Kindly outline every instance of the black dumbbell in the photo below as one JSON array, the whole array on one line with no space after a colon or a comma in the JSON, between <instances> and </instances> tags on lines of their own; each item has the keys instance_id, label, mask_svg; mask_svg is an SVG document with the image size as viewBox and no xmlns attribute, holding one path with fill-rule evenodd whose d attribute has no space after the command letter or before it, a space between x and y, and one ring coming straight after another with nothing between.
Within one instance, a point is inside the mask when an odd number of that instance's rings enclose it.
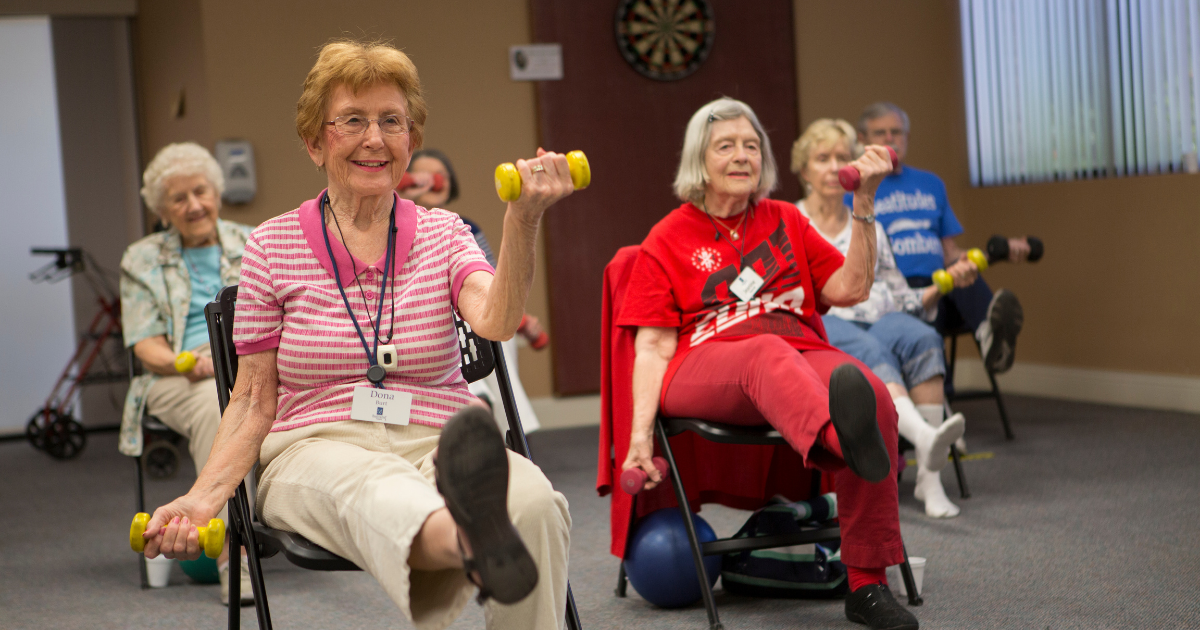
<instances>
[{"instance_id":1,"label":"black dumbbell","mask_svg":"<svg viewBox=\"0 0 1200 630\"><path fill-rule=\"evenodd\" d=\"M986 246L988 259L992 262L1005 261L1009 260L1009 247L1008 238L1000 235L993 235L988 241ZM1028 262L1036 262L1040 260L1044 253L1044 243L1037 237L1030 236L1025 238L1030 246L1030 252L1027 258Z\"/></svg>"}]
</instances>

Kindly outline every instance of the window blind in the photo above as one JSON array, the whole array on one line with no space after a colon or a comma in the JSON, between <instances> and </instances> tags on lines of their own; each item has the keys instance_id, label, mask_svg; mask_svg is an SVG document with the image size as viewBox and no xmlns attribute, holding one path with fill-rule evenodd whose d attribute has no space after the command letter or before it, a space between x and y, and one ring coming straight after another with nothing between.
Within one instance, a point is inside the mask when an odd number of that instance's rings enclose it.
<instances>
[{"instance_id":1,"label":"window blind","mask_svg":"<svg viewBox=\"0 0 1200 630\"><path fill-rule=\"evenodd\" d=\"M973 185L997 185L1196 170L1200 105L1200 0L960 0L970 174Z\"/></svg>"}]
</instances>

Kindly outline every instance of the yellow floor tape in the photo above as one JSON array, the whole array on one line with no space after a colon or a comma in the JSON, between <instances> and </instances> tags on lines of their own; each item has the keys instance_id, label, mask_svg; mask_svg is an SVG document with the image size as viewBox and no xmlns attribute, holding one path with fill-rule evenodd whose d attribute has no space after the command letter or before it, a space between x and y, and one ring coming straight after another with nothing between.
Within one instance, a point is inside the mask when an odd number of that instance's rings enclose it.
<instances>
[{"instance_id":1,"label":"yellow floor tape","mask_svg":"<svg viewBox=\"0 0 1200 630\"><path fill-rule=\"evenodd\" d=\"M980 452L978 453L971 453L964 455L960 455L960 461L964 462L969 461L985 460L994 458L994 452ZM917 462L915 458L911 458L907 460L907 466L917 466ZM948 455L948 459L951 459Z\"/></svg>"}]
</instances>

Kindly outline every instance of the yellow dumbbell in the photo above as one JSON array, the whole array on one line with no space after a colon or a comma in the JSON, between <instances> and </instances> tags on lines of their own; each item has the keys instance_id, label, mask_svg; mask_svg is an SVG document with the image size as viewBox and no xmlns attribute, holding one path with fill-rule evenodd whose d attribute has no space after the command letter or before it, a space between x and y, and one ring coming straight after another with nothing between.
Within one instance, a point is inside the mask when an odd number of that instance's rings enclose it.
<instances>
[{"instance_id":1,"label":"yellow dumbbell","mask_svg":"<svg viewBox=\"0 0 1200 630\"><path fill-rule=\"evenodd\" d=\"M206 556L215 559L220 555L225 543L225 524L221 519L212 518L207 527L202 526L198 527L199 543ZM130 530L130 545L132 550L139 553L145 552L145 539L143 535L151 518L148 513L137 513L133 519Z\"/></svg>"},{"instance_id":2,"label":"yellow dumbbell","mask_svg":"<svg viewBox=\"0 0 1200 630\"><path fill-rule=\"evenodd\" d=\"M511 202L516 200L520 197L522 184L521 177L514 163L500 164L495 171L495 186L500 199L505 202ZM591 177L590 166L586 156L582 151L576 150L566 154L569 169L575 190L582 190L590 185Z\"/></svg>"},{"instance_id":3,"label":"yellow dumbbell","mask_svg":"<svg viewBox=\"0 0 1200 630\"><path fill-rule=\"evenodd\" d=\"M943 269L939 269L932 274L932 279L934 284L942 295L951 291L954 287L954 281L951 275ZM974 263L980 272L985 271L988 267L988 260L985 254L979 248L973 248L967 251L967 258Z\"/></svg>"},{"instance_id":4,"label":"yellow dumbbell","mask_svg":"<svg viewBox=\"0 0 1200 630\"><path fill-rule=\"evenodd\" d=\"M197 361L195 354L189 351L183 351L175 358L174 365L178 373L185 374L191 371L195 368Z\"/></svg>"}]
</instances>

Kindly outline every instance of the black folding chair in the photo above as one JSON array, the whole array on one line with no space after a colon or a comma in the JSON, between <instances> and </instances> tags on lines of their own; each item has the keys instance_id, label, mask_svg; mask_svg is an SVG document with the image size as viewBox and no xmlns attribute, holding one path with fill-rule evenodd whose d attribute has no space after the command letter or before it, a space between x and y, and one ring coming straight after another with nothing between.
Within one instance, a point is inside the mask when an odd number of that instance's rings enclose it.
<instances>
[{"instance_id":1,"label":"black folding chair","mask_svg":"<svg viewBox=\"0 0 1200 630\"><path fill-rule=\"evenodd\" d=\"M717 443L767 445L788 445L782 436L770 426L750 427L723 424L700 419L666 418L659 416L655 422L655 432L668 466L671 480L687 534L704 604L708 615L710 630L723 630L703 561L704 556L834 541L840 540L840 527L830 525L789 534L743 538L726 538L700 544L692 519L692 513L668 438L689 430L703 438ZM900 568L908 595L909 606L920 606L923 602L917 591L905 548L905 559ZM627 580L623 561L620 567L616 595L625 597ZM629 526L632 530L637 511L635 496ZM814 475L813 496L819 494L819 475Z\"/></svg>"},{"instance_id":2,"label":"black folding chair","mask_svg":"<svg viewBox=\"0 0 1200 630\"><path fill-rule=\"evenodd\" d=\"M240 594L240 554L232 551L246 546L259 630L270 630L272 626L260 559L273 556L280 552L292 563L306 569L324 571L359 571L360 567L296 534L272 529L261 523L250 506L248 491L243 481L228 504L230 547L230 602L228 627L232 630L240 628L240 608L237 604ZM509 428L505 438L509 448L520 455L532 459L516 406L503 354L499 343L481 338L472 331L469 325L456 316L463 376L469 383L483 378L495 370L505 411L509 420ZM205 307L220 406L223 413L228 403L237 375L237 357L233 344L233 326L237 286L222 288L214 301ZM572 592L568 582L566 620L570 630L582 630Z\"/></svg>"},{"instance_id":3,"label":"black folding chair","mask_svg":"<svg viewBox=\"0 0 1200 630\"><path fill-rule=\"evenodd\" d=\"M957 355L957 343L959 335L970 335L979 350L979 344L971 331L964 329L949 331L943 331L943 338L949 340L950 348L948 352L949 360L947 371L945 390L946 398L949 403L966 400L991 399L995 400L1002 423L1006 439L1013 440L1014 436L994 373L990 370L984 361L984 366L990 385L990 389L959 390L955 387L954 378ZM979 356L983 357L982 349Z\"/></svg>"}]
</instances>

